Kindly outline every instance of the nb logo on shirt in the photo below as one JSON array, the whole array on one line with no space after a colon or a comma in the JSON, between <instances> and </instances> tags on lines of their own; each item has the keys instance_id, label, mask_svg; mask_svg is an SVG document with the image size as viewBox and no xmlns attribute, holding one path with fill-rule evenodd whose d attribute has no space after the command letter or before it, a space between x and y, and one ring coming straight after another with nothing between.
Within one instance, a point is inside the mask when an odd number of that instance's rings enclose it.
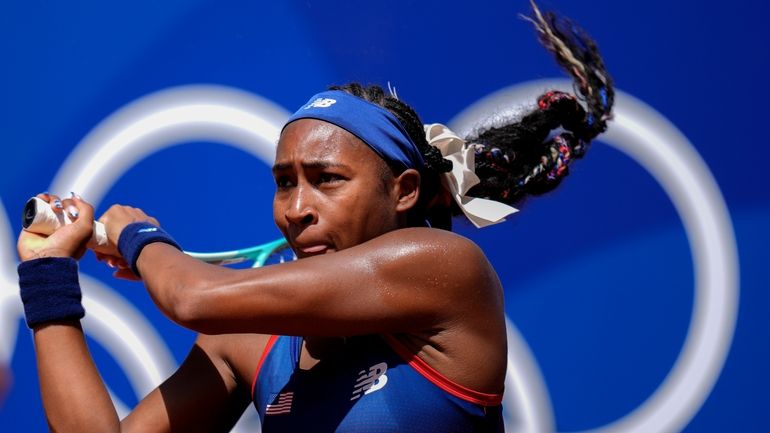
<instances>
[{"instance_id":1,"label":"nb logo on shirt","mask_svg":"<svg viewBox=\"0 0 770 433\"><path fill-rule=\"evenodd\" d=\"M336 103L337 102L335 99L327 98L317 98L304 107L304 109L307 109L315 107L316 108L327 108Z\"/></svg>"},{"instance_id":2,"label":"nb logo on shirt","mask_svg":"<svg viewBox=\"0 0 770 433\"><path fill-rule=\"evenodd\" d=\"M368 373L365 369L360 371L352 394L351 401L355 400L361 397L362 395L371 393L381 389L387 384L388 378L385 373L387 372L387 364L383 362L375 365L369 368Z\"/></svg>"}]
</instances>

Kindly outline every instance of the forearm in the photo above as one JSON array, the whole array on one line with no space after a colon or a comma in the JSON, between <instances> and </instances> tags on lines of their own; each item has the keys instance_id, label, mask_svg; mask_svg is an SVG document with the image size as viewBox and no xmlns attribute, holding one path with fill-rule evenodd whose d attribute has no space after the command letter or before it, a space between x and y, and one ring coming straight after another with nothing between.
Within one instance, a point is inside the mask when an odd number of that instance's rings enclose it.
<instances>
[{"instance_id":1,"label":"forearm","mask_svg":"<svg viewBox=\"0 0 770 433\"><path fill-rule=\"evenodd\" d=\"M75 320L39 325L34 328L34 337L42 399L51 430L58 432L115 432L120 430L120 424L116 411L88 350L80 322Z\"/></svg>"},{"instance_id":2,"label":"forearm","mask_svg":"<svg viewBox=\"0 0 770 433\"><path fill-rule=\"evenodd\" d=\"M74 258L52 257L25 261L18 266L20 292L24 307L27 324L33 331L42 398L52 431L117 431L119 427L116 412L88 351L79 320L84 314L78 277L78 268Z\"/></svg>"},{"instance_id":3,"label":"forearm","mask_svg":"<svg viewBox=\"0 0 770 433\"><path fill-rule=\"evenodd\" d=\"M326 328L331 324L323 317L324 312L333 313L328 305L339 305L350 291L346 288L353 285L346 281L350 274L356 275L361 258L348 257L339 261L345 263L347 272L319 272L319 268L313 265L317 260L310 259L254 269L238 270L207 264L195 259L164 243L153 243L144 247L136 263L148 292L161 311L178 324L194 331L206 334L245 333L310 335L316 332L329 333L318 328L319 320ZM349 323L341 327L340 322L350 320L338 320L335 332L350 331Z\"/></svg>"},{"instance_id":4,"label":"forearm","mask_svg":"<svg viewBox=\"0 0 770 433\"><path fill-rule=\"evenodd\" d=\"M207 264L187 255L170 245L158 242L150 244L143 248L136 262L136 266L141 274L146 288L151 297L161 311L172 320L185 326L193 308L201 303L201 299L204 294L204 288L217 287L219 281L225 279L225 274L232 273L231 269Z\"/></svg>"},{"instance_id":5,"label":"forearm","mask_svg":"<svg viewBox=\"0 0 770 433\"><path fill-rule=\"evenodd\" d=\"M215 273L222 268L205 264L183 253L180 246L163 230L154 223L147 221L139 221L128 224L121 230L117 244L120 253L130 269L119 270L125 275L129 271L132 278L138 277L142 279L148 292L161 311L173 321L180 323L180 311L185 311L185 306L193 294L191 288L194 281L211 280L208 274Z\"/></svg>"},{"instance_id":6,"label":"forearm","mask_svg":"<svg viewBox=\"0 0 770 433\"><path fill-rule=\"evenodd\" d=\"M353 333L401 332L433 326L443 318L457 286L464 286L459 278L438 285L422 271L430 266L433 255L423 254L426 242L396 234L378 238L361 245L330 254L254 269L238 270L205 264L182 253L169 245L154 243L143 248L137 263L148 290L160 308L174 321L185 327L205 334L248 333L294 335L346 335Z\"/></svg>"}]
</instances>

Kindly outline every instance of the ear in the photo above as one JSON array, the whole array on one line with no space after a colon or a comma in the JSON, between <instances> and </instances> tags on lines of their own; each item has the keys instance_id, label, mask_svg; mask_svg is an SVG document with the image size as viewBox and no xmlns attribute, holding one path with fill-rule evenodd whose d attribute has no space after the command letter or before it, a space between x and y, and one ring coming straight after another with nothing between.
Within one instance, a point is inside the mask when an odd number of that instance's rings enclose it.
<instances>
[{"instance_id":1,"label":"ear","mask_svg":"<svg viewBox=\"0 0 770 433\"><path fill-rule=\"evenodd\" d=\"M407 169L395 178L393 193L396 200L396 212L406 212L408 211L416 206L419 198L421 177L420 173L414 169Z\"/></svg>"}]
</instances>

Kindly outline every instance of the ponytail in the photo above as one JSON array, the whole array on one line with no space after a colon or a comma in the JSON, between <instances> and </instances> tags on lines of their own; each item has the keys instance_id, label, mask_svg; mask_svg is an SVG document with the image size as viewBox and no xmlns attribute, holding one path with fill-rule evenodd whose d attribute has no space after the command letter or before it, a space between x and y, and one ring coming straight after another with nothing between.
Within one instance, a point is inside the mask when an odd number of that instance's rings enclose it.
<instances>
[{"instance_id":1,"label":"ponytail","mask_svg":"<svg viewBox=\"0 0 770 433\"><path fill-rule=\"evenodd\" d=\"M538 97L536 108L516 121L477 132L464 140L474 146L475 172L481 182L467 192L468 196L489 199L512 205L518 204L531 195L539 195L554 189L568 173L571 162L584 156L592 139L606 130L614 100L613 82L607 72L595 42L580 28L569 20L549 12L543 14L532 0L533 17L523 17L534 25L541 44L554 55L557 63L573 78L577 96L552 89ZM440 174L452 171L452 163L443 157L438 149L428 144L422 122L414 110L398 98L393 90L388 95L380 86L362 86L356 82L340 86L332 86L329 90L341 90L383 107L395 116L424 157L426 167L422 177L420 200L409 219L420 225L427 221L434 227L451 229L451 217L462 212L447 194L442 194Z\"/></svg>"},{"instance_id":2,"label":"ponytail","mask_svg":"<svg viewBox=\"0 0 770 433\"><path fill-rule=\"evenodd\" d=\"M476 144L476 173L482 181L468 193L474 196L487 198L510 204L518 204L529 195L539 195L554 189L568 173L571 162L584 156L591 140L606 129L614 99L613 83L606 70L595 42L579 27L567 19L548 12L543 14L532 1L534 17L524 17L535 26L540 43L554 55L559 65L573 77L578 96L554 90L546 92L537 99L537 107L517 122L489 129L465 139Z\"/></svg>"}]
</instances>

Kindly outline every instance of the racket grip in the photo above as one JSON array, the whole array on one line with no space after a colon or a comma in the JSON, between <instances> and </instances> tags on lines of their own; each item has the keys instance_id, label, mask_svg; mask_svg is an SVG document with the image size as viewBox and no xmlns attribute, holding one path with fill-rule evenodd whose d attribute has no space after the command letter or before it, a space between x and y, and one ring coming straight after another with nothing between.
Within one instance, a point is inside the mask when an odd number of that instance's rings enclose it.
<instances>
[{"instance_id":1,"label":"racket grip","mask_svg":"<svg viewBox=\"0 0 770 433\"><path fill-rule=\"evenodd\" d=\"M22 218L22 225L25 230L34 233L45 235L50 235L57 229L72 222L65 212L58 213L54 212L49 203L37 197L33 197L26 202ZM90 243L96 246L104 246L108 244L108 239L104 225L98 221L94 221L93 234Z\"/></svg>"}]
</instances>

